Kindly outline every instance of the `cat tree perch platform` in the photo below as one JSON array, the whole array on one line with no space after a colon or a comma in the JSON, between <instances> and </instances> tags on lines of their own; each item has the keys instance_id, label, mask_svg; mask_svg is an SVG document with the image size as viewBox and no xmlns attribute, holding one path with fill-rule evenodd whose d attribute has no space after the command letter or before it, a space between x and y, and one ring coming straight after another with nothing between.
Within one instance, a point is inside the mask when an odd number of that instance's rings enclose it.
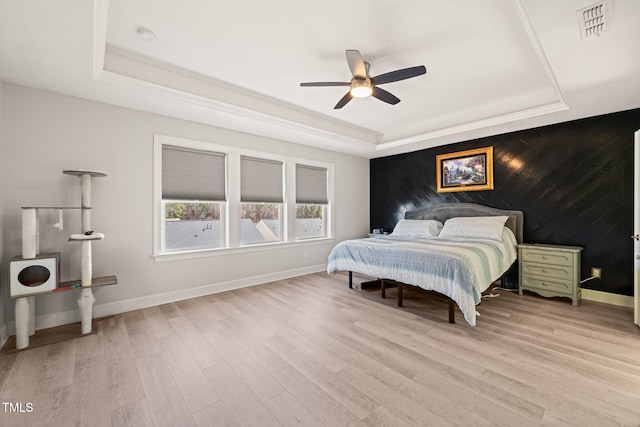
<instances>
[{"instance_id":1,"label":"cat tree perch platform","mask_svg":"<svg viewBox=\"0 0 640 427\"><path fill-rule=\"evenodd\" d=\"M92 291L94 287L117 284L116 276L92 278L91 242L105 239L104 234L94 232L91 228L91 179L97 177L107 177L106 173L102 171L81 169L65 169L62 173L79 177L81 181L81 206L63 207L22 207L22 259L11 262L11 298L16 298L15 320L16 330L16 349L29 347L29 336L35 334L35 296L53 292L77 289L81 291L78 301L81 315L81 334L89 334L92 330L92 315L95 298ZM81 243L81 279L58 283L57 265L52 266L52 256L39 255L38 211L43 209L54 209L61 211L68 209L81 209L82 234L72 234L68 241ZM62 230L62 215L60 212L60 221L55 226ZM47 285L39 289L40 285Z\"/></svg>"}]
</instances>

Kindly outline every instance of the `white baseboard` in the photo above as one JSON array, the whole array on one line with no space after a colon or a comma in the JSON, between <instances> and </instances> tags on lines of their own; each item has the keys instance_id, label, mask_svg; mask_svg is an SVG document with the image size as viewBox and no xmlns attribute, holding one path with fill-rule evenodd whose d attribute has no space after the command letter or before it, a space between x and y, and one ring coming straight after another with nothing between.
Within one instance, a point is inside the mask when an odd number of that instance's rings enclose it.
<instances>
[{"instance_id":1,"label":"white baseboard","mask_svg":"<svg viewBox=\"0 0 640 427\"><path fill-rule=\"evenodd\" d=\"M632 308L634 307L634 298L630 296L623 295L600 291L588 289L581 289L581 293L582 299L598 302L610 304L620 306Z\"/></svg>"},{"instance_id":2,"label":"white baseboard","mask_svg":"<svg viewBox=\"0 0 640 427\"><path fill-rule=\"evenodd\" d=\"M319 272L326 271L326 264L323 264L245 278L188 289L171 292L99 305L95 305L93 309L93 318L99 318L145 308L222 292L266 283ZM45 329L81 321L80 309L56 313L36 317L36 330ZM15 334L15 321L10 321L4 329L4 333L7 337Z\"/></svg>"},{"instance_id":3,"label":"white baseboard","mask_svg":"<svg viewBox=\"0 0 640 427\"><path fill-rule=\"evenodd\" d=\"M0 348L4 347L4 345L8 339L9 337L8 329L7 324L4 324L0 330Z\"/></svg>"}]
</instances>

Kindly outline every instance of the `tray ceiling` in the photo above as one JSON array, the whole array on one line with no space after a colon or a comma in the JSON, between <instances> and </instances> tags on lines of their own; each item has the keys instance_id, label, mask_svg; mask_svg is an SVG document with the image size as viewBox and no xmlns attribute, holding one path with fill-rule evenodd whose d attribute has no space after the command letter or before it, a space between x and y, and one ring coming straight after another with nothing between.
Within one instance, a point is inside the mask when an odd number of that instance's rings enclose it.
<instances>
[{"instance_id":1,"label":"tray ceiling","mask_svg":"<svg viewBox=\"0 0 640 427\"><path fill-rule=\"evenodd\" d=\"M581 38L576 11L590 5L589 1L511 0L438 2L432 1L325 1L313 6L295 1L204 2L195 0L160 2L152 0L34 1L15 2L0 0L0 80L194 121L366 157L377 157L594 115L640 107L640 27L635 23L640 16L640 2L633 0L611 0L608 4L608 27L599 37ZM345 49L357 49L371 65L371 75L424 64L428 74L383 86L402 101L393 107L374 98L354 99L340 111L332 108L346 92L346 87L302 88L298 83L312 81L349 81L351 76L345 58ZM156 34L152 43L137 35L142 26Z\"/></svg>"}]
</instances>

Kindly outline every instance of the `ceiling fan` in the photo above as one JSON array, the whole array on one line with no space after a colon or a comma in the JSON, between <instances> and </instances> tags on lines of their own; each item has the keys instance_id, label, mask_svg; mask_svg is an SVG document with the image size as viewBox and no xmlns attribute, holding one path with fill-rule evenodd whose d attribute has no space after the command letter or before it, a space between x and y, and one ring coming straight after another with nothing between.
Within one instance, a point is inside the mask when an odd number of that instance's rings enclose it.
<instances>
[{"instance_id":1,"label":"ceiling fan","mask_svg":"<svg viewBox=\"0 0 640 427\"><path fill-rule=\"evenodd\" d=\"M339 109L345 106L353 97L363 98L368 96L372 96L385 102L394 105L401 101L396 96L378 87L379 85L407 79L427 73L425 66L417 66L398 70L386 73L373 77L369 76L370 63L364 61L358 50L346 50L346 54L347 62L353 76L350 82L315 82L301 83L301 87L347 86L350 86L350 91L335 105L334 109Z\"/></svg>"}]
</instances>

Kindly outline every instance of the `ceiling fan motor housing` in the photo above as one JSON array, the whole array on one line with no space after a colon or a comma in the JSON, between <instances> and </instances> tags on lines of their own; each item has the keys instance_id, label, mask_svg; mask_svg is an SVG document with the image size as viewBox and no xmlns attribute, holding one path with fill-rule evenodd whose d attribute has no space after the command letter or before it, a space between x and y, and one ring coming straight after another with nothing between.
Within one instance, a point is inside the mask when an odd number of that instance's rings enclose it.
<instances>
[{"instance_id":1,"label":"ceiling fan motor housing","mask_svg":"<svg viewBox=\"0 0 640 427\"><path fill-rule=\"evenodd\" d=\"M351 95L357 98L363 98L371 95L372 91L372 84L371 79L367 77L366 79L353 78L351 81L351 89L350 91Z\"/></svg>"},{"instance_id":2,"label":"ceiling fan motor housing","mask_svg":"<svg viewBox=\"0 0 640 427\"><path fill-rule=\"evenodd\" d=\"M347 49L346 54L347 62L352 75L350 82L314 82L302 83L299 85L308 87L331 86L350 86L350 91L341 98L333 109L339 109L343 107L353 98L361 98L372 96L388 104L395 105L401 100L378 86L384 84L412 78L426 73L426 69L425 65L396 70L373 77L369 75L370 64L364 61L359 51L351 49Z\"/></svg>"}]
</instances>

